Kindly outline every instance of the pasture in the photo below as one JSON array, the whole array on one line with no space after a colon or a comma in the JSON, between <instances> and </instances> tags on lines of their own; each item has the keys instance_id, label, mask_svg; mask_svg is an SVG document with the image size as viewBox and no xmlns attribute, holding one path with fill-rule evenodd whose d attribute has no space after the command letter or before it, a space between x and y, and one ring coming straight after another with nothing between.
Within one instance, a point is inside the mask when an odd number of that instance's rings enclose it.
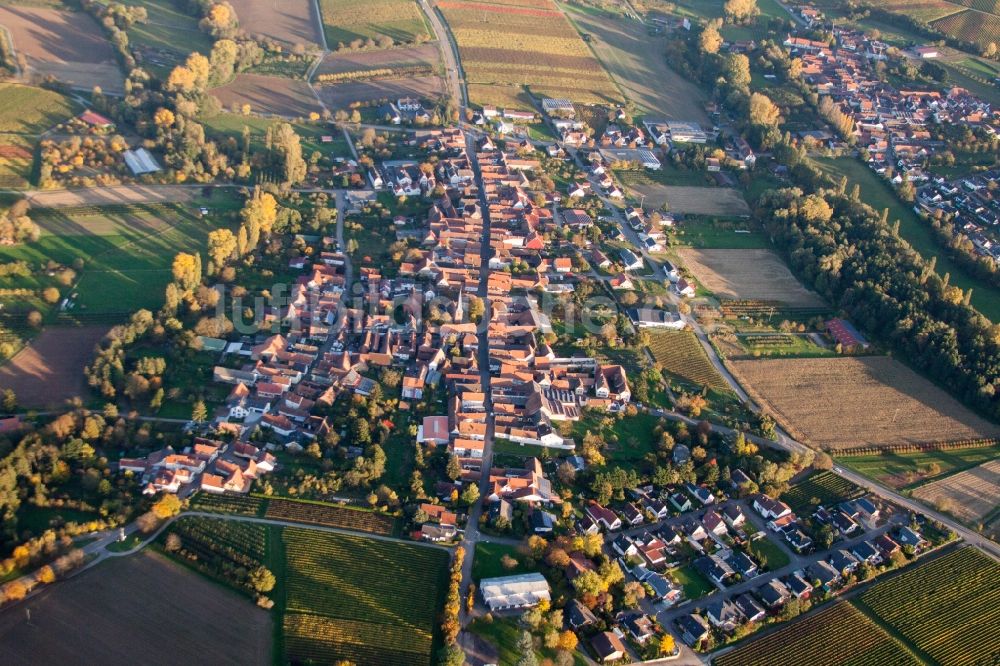
<instances>
[{"instance_id":1,"label":"pasture","mask_svg":"<svg viewBox=\"0 0 1000 666\"><path fill-rule=\"evenodd\" d=\"M356 103L367 103L385 100L395 100L401 97L410 96L425 100L435 101L445 93L445 80L437 76L419 76L413 77L351 82L332 85L316 86L317 93L331 110L346 109Z\"/></svg>"},{"instance_id":2,"label":"pasture","mask_svg":"<svg viewBox=\"0 0 1000 666\"><path fill-rule=\"evenodd\" d=\"M107 332L109 326L68 327L70 326L47 327L30 343L0 368L0 389L13 389L20 405L31 408L61 407L67 399L84 396L88 389L83 372L84 366L92 360L94 347Z\"/></svg>"},{"instance_id":3,"label":"pasture","mask_svg":"<svg viewBox=\"0 0 1000 666\"><path fill-rule=\"evenodd\" d=\"M381 38L389 38L397 45L415 43L431 39L431 33L422 11L415 0L367 0L362 6L351 0L319 0L320 7L328 49L339 50L354 43L370 39L377 41Z\"/></svg>"},{"instance_id":4,"label":"pasture","mask_svg":"<svg viewBox=\"0 0 1000 666\"><path fill-rule=\"evenodd\" d=\"M938 442L1000 435L1000 428L977 416L939 388L894 359L882 356L797 359L731 360L726 364L753 399L772 414L794 437L809 444L835 452L837 448Z\"/></svg>"},{"instance_id":5,"label":"pasture","mask_svg":"<svg viewBox=\"0 0 1000 666\"><path fill-rule=\"evenodd\" d=\"M242 28L252 35L262 35L290 46L301 45L309 49L317 49L320 43L320 27L316 25L312 0L230 0L235 10Z\"/></svg>"},{"instance_id":6,"label":"pasture","mask_svg":"<svg viewBox=\"0 0 1000 666\"><path fill-rule=\"evenodd\" d=\"M24 54L30 72L42 76L51 76L73 88L88 92L98 85L106 92L122 93L125 79L118 65L113 51L97 23L87 13L37 7L0 5L0 25L6 28L11 36L16 53Z\"/></svg>"},{"instance_id":7,"label":"pasture","mask_svg":"<svg viewBox=\"0 0 1000 666\"><path fill-rule=\"evenodd\" d=\"M343 659L360 664L393 666L430 665L439 608L443 602L444 578L448 563L448 553L438 549L285 527L282 532L285 554L284 586L286 599L283 617L284 661L330 663Z\"/></svg>"},{"instance_id":8,"label":"pasture","mask_svg":"<svg viewBox=\"0 0 1000 666\"><path fill-rule=\"evenodd\" d=\"M567 15L582 33L589 35L591 46L612 77L628 98L635 102L639 108L669 119L695 121L708 126L712 125L704 108L705 94L700 88L668 66L664 57L665 41L664 36L651 36L644 24L618 16L611 18L584 11L572 5L564 5Z\"/></svg>"},{"instance_id":9,"label":"pasture","mask_svg":"<svg viewBox=\"0 0 1000 666\"><path fill-rule=\"evenodd\" d=\"M704 349L694 334L689 331L665 331L651 331L649 348L655 359L665 371L685 381L701 386L705 386L721 392L729 392L729 386L723 377L711 363Z\"/></svg>"},{"instance_id":10,"label":"pasture","mask_svg":"<svg viewBox=\"0 0 1000 666\"><path fill-rule=\"evenodd\" d=\"M795 277L777 254L767 249L702 249L682 248L677 251L684 266L693 273L702 286L719 298L728 299L754 299L775 301L794 307L819 307L823 305L819 296L804 287Z\"/></svg>"},{"instance_id":11,"label":"pasture","mask_svg":"<svg viewBox=\"0 0 1000 666\"><path fill-rule=\"evenodd\" d=\"M896 490L926 480L935 479L954 472L970 468L1000 457L1000 444L991 446L973 447L943 450L937 449L909 452L885 451L879 454L853 455L838 457L837 462Z\"/></svg>"},{"instance_id":12,"label":"pasture","mask_svg":"<svg viewBox=\"0 0 1000 666\"><path fill-rule=\"evenodd\" d=\"M0 187L20 188L28 186L34 160L35 145L39 134L66 120L79 110L77 104L62 94L42 88L12 83L0 83Z\"/></svg>"},{"instance_id":13,"label":"pasture","mask_svg":"<svg viewBox=\"0 0 1000 666\"><path fill-rule=\"evenodd\" d=\"M261 664L270 662L272 629L269 614L247 599L154 554L146 552L131 557L114 558L77 577L47 589L32 600L0 612L0 651L6 664L100 663L114 666L135 664L140 649L143 663L170 666L180 663L226 663ZM24 607L32 610L30 623L25 622Z\"/></svg>"},{"instance_id":14,"label":"pasture","mask_svg":"<svg viewBox=\"0 0 1000 666\"><path fill-rule=\"evenodd\" d=\"M215 96L226 109L239 108L248 103L253 113L291 118L299 118L308 117L311 112L319 113L321 109L320 105L306 81L249 73L241 73L225 85L212 89L211 94Z\"/></svg>"},{"instance_id":15,"label":"pasture","mask_svg":"<svg viewBox=\"0 0 1000 666\"><path fill-rule=\"evenodd\" d=\"M774 664L799 663L814 666L842 666L846 664L865 664L869 666L916 666L921 663L898 641L849 603L838 602L827 608L810 614L782 627L775 631L714 659L715 666L770 666Z\"/></svg>"},{"instance_id":16,"label":"pasture","mask_svg":"<svg viewBox=\"0 0 1000 666\"><path fill-rule=\"evenodd\" d=\"M983 522L986 517L1000 506L1000 460L993 460L975 467L951 475L916 488L913 492L914 497L951 514L967 524L974 525Z\"/></svg>"},{"instance_id":17,"label":"pasture","mask_svg":"<svg viewBox=\"0 0 1000 666\"><path fill-rule=\"evenodd\" d=\"M636 182L628 187L634 197L644 196L644 205L650 208L659 208L665 205L673 213L713 216L748 216L750 211L748 206L740 191L732 188L667 185L651 182Z\"/></svg>"},{"instance_id":18,"label":"pasture","mask_svg":"<svg viewBox=\"0 0 1000 666\"><path fill-rule=\"evenodd\" d=\"M914 565L899 575L875 584L855 601L882 625L911 644L935 663L951 666L969 666L995 662L1000 655L995 634L1000 620L1000 564L974 548L965 546L930 562Z\"/></svg>"},{"instance_id":19,"label":"pasture","mask_svg":"<svg viewBox=\"0 0 1000 666\"><path fill-rule=\"evenodd\" d=\"M184 12L173 0L126 0L125 4L144 7L147 11L148 19L145 23L134 23L126 30L130 45L137 56L138 63L164 78L173 67L181 62L192 52L196 51L206 55L211 51L212 43L210 36L199 29L198 20L195 16Z\"/></svg>"},{"instance_id":20,"label":"pasture","mask_svg":"<svg viewBox=\"0 0 1000 666\"><path fill-rule=\"evenodd\" d=\"M179 252L204 252L208 232L228 223L228 213L238 207L237 197L227 192L217 192L213 198L198 200L213 210L208 218L200 218L194 205L158 203L150 204L80 205L58 208L33 209L32 216L43 232L37 242L0 248L0 261L22 260L38 266L51 260L66 267L82 260L82 269L77 265L78 280L71 289L63 289L63 295L77 294L70 313L75 316L121 316L141 308L155 309L162 305L164 288L170 280L173 257ZM76 201L77 193L53 192L38 195L50 201ZM114 193L105 190L103 200L107 201L114 197ZM134 190L123 190L124 197L134 194ZM188 195L198 192L187 188Z\"/></svg>"},{"instance_id":21,"label":"pasture","mask_svg":"<svg viewBox=\"0 0 1000 666\"><path fill-rule=\"evenodd\" d=\"M462 66L468 83L491 86L528 87L535 96L566 97L581 103L603 103L621 100L622 95L578 33L552 0L542 0L530 6L456 0L444 0L437 3L458 45ZM471 101L476 104L485 104L482 99L472 96ZM470 93L476 92L480 88L471 88Z\"/></svg>"}]
</instances>

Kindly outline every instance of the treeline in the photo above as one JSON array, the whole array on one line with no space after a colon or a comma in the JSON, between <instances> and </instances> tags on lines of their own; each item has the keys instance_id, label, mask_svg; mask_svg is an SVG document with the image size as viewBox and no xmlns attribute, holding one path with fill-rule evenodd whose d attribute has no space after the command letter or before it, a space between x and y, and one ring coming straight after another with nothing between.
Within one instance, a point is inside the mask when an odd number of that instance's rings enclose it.
<instances>
[{"instance_id":1,"label":"treeline","mask_svg":"<svg viewBox=\"0 0 1000 666\"><path fill-rule=\"evenodd\" d=\"M889 225L887 219L859 200L856 189L851 197L810 166L800 163L792 171L804 188L788 188L764 193L753 214L788 256L792 269L829 301L922 372L948 389L961 400L995 419L1000 417L1000 325L993 324L969 305L971 294L949 284L949 276L940 277Z\"/></svg>"},{"instance_id":2,"label":"treeline","mask_svg":"<svg viewBox=\"0 0 1000 666\"><path fill-rule=\"evenodd\" d=\"M321 74L314 79L321 84L332 84L353 81L363 81L392 78L428 76L433 74L433 67L424 64L418 65L391 67Z\"/></svg>"}]
</instances>

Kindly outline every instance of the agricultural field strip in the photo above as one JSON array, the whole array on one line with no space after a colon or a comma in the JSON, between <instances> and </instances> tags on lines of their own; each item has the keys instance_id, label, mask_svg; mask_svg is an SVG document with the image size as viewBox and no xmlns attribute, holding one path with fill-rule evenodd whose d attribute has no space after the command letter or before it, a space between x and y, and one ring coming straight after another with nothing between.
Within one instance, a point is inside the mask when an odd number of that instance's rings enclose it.
<instances>
[{"instance_id":1,"label":"agricultural field strip","mask_svg":"<svg viewBox=\"0 0 1000 666\"><path fill-rule=\"evenodd\" d=\"M813 504L813 499L818 500L817 504L827 506L858 497L863 494L863 490L849 481L828 471L824 471L813 475L794 485L781 496L782 500L789 504L794 511L799 511Z\"/></svg>"},{"instance_id":2,"label":"agricultural field strip","mask_svg":"<svg viewBox=\"0 0 1000 666\"><path fill-rule=\"evenodd\" d=\"M1000 427L986 421L961 405L941 389L892 358L882 356L747 360L730 360L726 365L756 401L766 407L797 440L831 448L939 442L950 439L992 437L1000 434Z\"/></svg>"},{"instance_id":3,"label":"agricultural field strip","mask_svg":"<svg viewBox=\"0 0 1000 666\"><path fill-rule=\"evenodd\" d=\"M930 562L916 566L891 579L876 584L859 597L858 602L886 625L898 632L916 647L942 664L961 666L984 663L995 657L996 629L1000 624L1000 564L974 548L966 547Z\"/></svg>"},{"instance_id":4,"label":"agricultural field strip","mask_svg":"<svg viewBox=\"0 0 1000 666\"><path fill-rule=\"evenodd\" d=\"M649 348L655 359L665 370L688 381L709 387L717 391L728 392L730 388L725 379L712 364L705 351L693 333L686 331L652 331L650 335Z\"/></svg>"},{"instance_id":5,"label":"agricultural field strip","mask_svg":"<svg viewBox=\"0 0 1000 666\"><path fill-rule=\"evenodd\" d=\"M417 543L388 545L366 537L346 536L331 537L298 528L286 528L281 532L286 551L287 597L284 623L286 656L293 661L310 660L328 662L346 658L358 663L389 666L430 663L437 609L441 598L440 579L449 558L442 552L419 548Z\"/></svg>"},{"instance_id":6,"label":"agricultural field strip","mask_svg":"<svg viewBox=\"0 0 1000 666\"><path fill-rule=\"evenodd\" d=\"M912 493L915 498L938 507L968 523L976 523L983 520L1000 506L1000 460L993 460L920 486Z\"/></svg>"},{"instance_id":7,"label":"agricultural field strip","mask_svg":"<svg viewBox=\"0 0 1000 666\"><path fill-rule=\"evenodd\" d=\"M793 663L815 666L890 666L918 665L918 661L893 637L849 603L841 601L792 623L721 656L715 658L713 662L716 666L765 666Z\"/></svg>"}]
</instances>

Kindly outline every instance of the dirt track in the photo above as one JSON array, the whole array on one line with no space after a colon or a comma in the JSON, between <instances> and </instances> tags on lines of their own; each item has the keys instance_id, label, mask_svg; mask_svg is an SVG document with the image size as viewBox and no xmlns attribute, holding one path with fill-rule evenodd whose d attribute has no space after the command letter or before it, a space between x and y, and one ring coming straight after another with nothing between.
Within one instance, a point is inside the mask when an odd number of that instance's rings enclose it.
<instances>
[{"instance_id":1,"label":"dirt track","mask_svg":"<svg viewBox=\"0 0 1000 666\"><path fill-rule=\"evenodd\" d=\"M87 387L83 372L84 366L92 360L94 347L108 330L107 326L86 327L51 327L46 329L26 347L0 368L0 388L14 390L20 405L33 408L60 407L66 399L83 395Z\"/></svg>"},{"instance_id":2,"label":"dirt track","mask_svg":"<svg viewBox=\"0 0 1000 666\"><path fill-rule=\"evenodd\" d=\"M271 621L267 612L254 606L252 602L162 557L148 552L108 561L70 581L58 584L25 604L19 604L0 613L0 662L10 666L42 664L102 664L111 666L141 664L172 666L179 664L271 664ZM26 623L25 607L31 610L31 624Z\"/></svg>"}]
</instances>

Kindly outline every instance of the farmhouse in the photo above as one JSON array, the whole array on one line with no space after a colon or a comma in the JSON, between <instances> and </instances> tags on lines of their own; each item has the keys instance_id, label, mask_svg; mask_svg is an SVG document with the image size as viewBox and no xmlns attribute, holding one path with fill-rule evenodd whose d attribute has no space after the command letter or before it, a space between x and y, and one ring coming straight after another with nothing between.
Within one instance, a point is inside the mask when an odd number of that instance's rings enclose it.
<instances>
[{"instance_id":1,"label":"farmhouse","mask_svg":"<svg viewBox=\"0 0 1000 666\"><path fill-rule=\"evenodd\" d=\"M492 611L510 609L519 609L534 606L541 602L550 600L550 588L544 577L538 572L518 575L486 579L480 581L480 591L484 602Z\"/></svg>"}]
</instances>

